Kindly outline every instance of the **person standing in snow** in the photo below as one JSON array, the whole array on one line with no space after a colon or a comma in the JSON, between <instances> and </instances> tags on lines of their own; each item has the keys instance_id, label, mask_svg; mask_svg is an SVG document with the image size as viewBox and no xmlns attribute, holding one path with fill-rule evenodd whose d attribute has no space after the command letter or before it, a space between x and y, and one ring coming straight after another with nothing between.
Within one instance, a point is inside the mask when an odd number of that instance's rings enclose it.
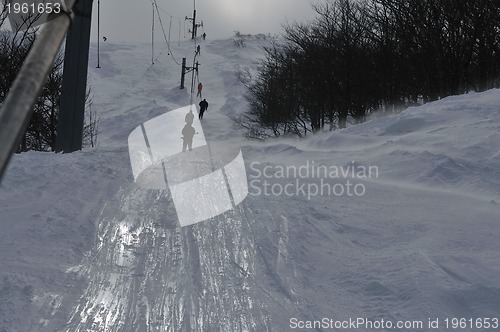
<instances>
[{"instance_id":1,"label":"person standing in snow","mask_svg":"<svg viewBox=\"0 0 500 332\"><path fill-rule=\"evenodd\" d=\"M185 122L190 125L193 123L194 117L194 115L191 109L186 115L185 118Z\"/></svg>"},{"instance_id":2,"label":"person standing in snow","mask_svg":"<svg viewBox=\"0 0 500 332\"><path fill-rule=\"evenodd\" d=\"M183 145L182 152L185 152L187 147L191 152L192 148L193 138L195 134L195 130L190 123L187 123L184 127L182 131L183 138Z\"/></svg>"},{"instance_id":3,"label":"person standing in snow","mask_svg":"<svg viewBox=\"0 0 500 332\"><path fill-rule=\"evenodd\" d=\"M199 119L202 119L203 117L204 112L208 109L208 102L204 98L199 104L200 108L199 115Z\"/></svg>"},{"instance_id":4,"label":"person standing in snow","mask_svg":"<svg viewBox=\"0 0 500 332\"><path fill-rule=\"evenodd\" d=\"M201 96L203 85L200 81L197 88L198 88L197 98L198 97L202 98L201 97Z\"/></svg>"}]
</instances>

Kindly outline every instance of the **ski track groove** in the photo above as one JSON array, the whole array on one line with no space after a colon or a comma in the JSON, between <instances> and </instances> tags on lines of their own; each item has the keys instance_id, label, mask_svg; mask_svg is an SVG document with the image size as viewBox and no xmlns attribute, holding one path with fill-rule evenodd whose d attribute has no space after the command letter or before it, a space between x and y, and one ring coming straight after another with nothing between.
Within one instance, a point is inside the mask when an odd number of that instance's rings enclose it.
<instances>
[{"instance_id":1,"label":"ski track groove","mask_svg":"<svg viewBox=\"0 0 500 332\"><path fill-rule=\"evenodd\" d=\"M116 206L110 205L101 222L102 237L97 254L89 264L91 282L79 305L74 310L68 331L271 331L260 309L263 305L255 296L256 285L252 278L262 257L260 251L255 254L253 239L243 235L242 229L251 229L243 207L207 222L192 227L168 229L160 225L155 227L150 214L132 214L126 206L137 199L144 199L144 203L166 204L166 196L153 200L143 190L132 188L130 193L122 192L130 197L121 198L122 210L129 213L124 220L114 218ZM139 231L137 241L127 250L123 250L126 233L119 233L125 224L131 225L130 232ZM154 206L145 206L143 211L154 211ZM129 326L124 326L125 321L132 322ZM116 262L122 262L125 266L118 266Z\"/></svg>"}]
</instances>

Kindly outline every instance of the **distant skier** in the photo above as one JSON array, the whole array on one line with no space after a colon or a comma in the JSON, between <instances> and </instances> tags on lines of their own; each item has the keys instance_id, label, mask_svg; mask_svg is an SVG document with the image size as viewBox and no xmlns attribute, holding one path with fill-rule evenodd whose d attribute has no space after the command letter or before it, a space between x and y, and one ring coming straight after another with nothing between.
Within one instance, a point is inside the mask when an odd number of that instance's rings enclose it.
<instances>
[{"instance_id":1,"label":"distant skier","mask_svg":"<svg viewBox=\"0 0 500 332\"><path fill-rule=\"evenodd\" d=\"M195 134L196 133L194 128L192 127L190 123L187 123L184 127L182 131L183 147L182 152L185 152L187 147L191 152L192 148L193 138Z\"/></svg>"},{"instance_id":2,"label":"distant skier","mask_svg":"<svg viewBox=\"0 0 500 332\"><path fill-rule=\"evenodd\" d=\"M201 46L199 45L198 44L196 52L199 56L201 52Z\"/></svg>"},{"instance_id":3,"label":"distant skier","mask_svg":"<svg viewBox=\"0 0 500 332\"><path fill-rule=\"evenodd\" d=\"M193 123L194 117L194 115L191 109L186 115L185 118L185 122L190 125Z\"/></svg>"},{"instance_id":4,"label":"distant skier","mask_svg":"<svg viewBox=\"0 0 500 332\"><path fill-rule=\"evenodd\" d=\"M200 108L199 115L199 119L202 119L203 117L204 112L208 109L208 102L204 98L199 104Z\"/></svg>"},{"instance_id":5,"label":"distant skier","mask_svg":"<svg viewBox=\"0 0 500 332\"><path fill-rule=\"evenodd\" d=\"M197 97L200 97L201 99L202 93L203 84L200 82L197 87L198 90Z\"/></svg>"},{"instance_id":6,"label":"distant skier","mask_svg":"<svg viewBox=\"0 0 500 332\"><path fill-rule=\"evenodd\" d=\"M204 41L206 38L206 33L203 33L202 37Z\"/></svg>"}]
</instances>

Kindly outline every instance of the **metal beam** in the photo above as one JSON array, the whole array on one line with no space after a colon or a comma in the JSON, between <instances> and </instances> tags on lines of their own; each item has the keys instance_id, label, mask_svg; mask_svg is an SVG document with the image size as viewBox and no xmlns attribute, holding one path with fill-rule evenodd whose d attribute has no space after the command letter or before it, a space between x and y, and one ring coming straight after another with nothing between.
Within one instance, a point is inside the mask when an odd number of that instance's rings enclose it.
<instances>
[{"instance_id":1,"label":"metal beam","mask_svg":"<svg viewBox=\"0 0 500 332\"><path fill-rule=\"evenodd\" d=\"M75 15L73 23L68 32L66 40L62 90L57 131L56 148L56 152L63 152L68 153L81 150L82 146L85 105L85 98L87 87L87 76L89 52L92 6L93 0L79 0L75 5Z\"/></svg>"},{"instance_id":2,"label":"metal beam","mask_svg":"<svg viewBox=\"0 0 500 332\"><path fill-rule=\"evenodd\" d=\"M54 16L49 16L49 20L38 36L0 109L0 180L12 155L16 150L33 112L34 105L45 83L47 75L51 69L65 35L70 25L73 14L71 12ZM66 0L66 5L69 10L73 7L75 0Z\"/></svg>"},{"instance_id":3,"label":"metal beam","mask_svg":"<svg viewBox=\"0 0 500 332\"><path fill-rule=\"evenodd\" d=\"M193 12L193 17L192 34L192 39L195 39L196 37L196 8Z\"/></svg>"}]
</instances>

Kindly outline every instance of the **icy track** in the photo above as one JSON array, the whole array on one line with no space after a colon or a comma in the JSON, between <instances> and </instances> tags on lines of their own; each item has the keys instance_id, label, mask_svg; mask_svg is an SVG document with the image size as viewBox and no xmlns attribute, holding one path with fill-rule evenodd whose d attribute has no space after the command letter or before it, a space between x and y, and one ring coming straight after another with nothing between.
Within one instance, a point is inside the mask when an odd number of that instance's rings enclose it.
<instances>
[{"instance_id":1,"label":"icy track","mask_svg":"<svg viewBox=\"0 0 500 332\"><path fill-rule=\"evenodd\" d=\"M233 213L229 213L201 226L181 228L175 224L176 216L168 196L161 192L147 192L141 189L131 189L122 193L117 201L107 206L103 212L99 231L100 235L96 255L89 260L91 280L82 302L76 309L68 325L68 331L202 331L206 330L221 331L270 330L261 301L266 295L253 274L259 262L259 252L247 215L253 217L250 211L244 207Z\"/></svg>"}]
</instances>

